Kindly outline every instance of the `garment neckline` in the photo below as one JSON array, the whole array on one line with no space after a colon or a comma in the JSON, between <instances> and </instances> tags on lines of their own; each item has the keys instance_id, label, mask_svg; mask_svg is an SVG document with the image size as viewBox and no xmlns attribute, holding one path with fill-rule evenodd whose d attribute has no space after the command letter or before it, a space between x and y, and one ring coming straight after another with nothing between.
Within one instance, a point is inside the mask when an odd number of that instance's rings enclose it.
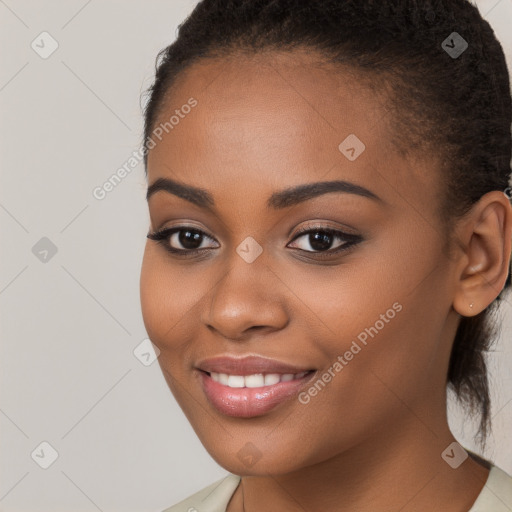
<instances>
[{"instance_id":1,"label":"garment neckline","mask_svg":"<svg viewBox=\"0 0 512 512\"><path fill-rule=\"evenodd\" d=\"M489 471L485 482L480 492L476 498L468 512L478 512L478 507L484 504L485 501L489 499L490 496L494 496L493 492L490 490L489 485L502 474L507 475L501 469L493 464L490 464ZM231 485L229 486L231 491L224 505L226 511L228 505L239 486L241 482L241 476L229 473L226 478Z\"/></svg>"}]
</instances>

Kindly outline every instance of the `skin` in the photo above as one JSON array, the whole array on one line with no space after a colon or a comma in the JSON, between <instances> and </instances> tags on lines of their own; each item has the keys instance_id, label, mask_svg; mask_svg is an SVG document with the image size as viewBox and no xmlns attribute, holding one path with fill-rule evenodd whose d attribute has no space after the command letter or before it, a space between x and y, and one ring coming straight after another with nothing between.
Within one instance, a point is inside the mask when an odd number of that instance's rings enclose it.
<instances>
[{"instance_id":1,"label":"skin","mask_svg":"<svg viewBox=\"0 0 512 512\"><path fill-rule=\"evenodd\" d=\"M438 212L443 191L437 162L432 155L401 157L390 141L390 127L384 100L362 86L354 74L319 66L315 55L296 51L229 60L199 61L181 75L165 106L162 121L193 96L199 104L148 153L148 184L162 177L207 190L216 200L214 213L163 190L149 198L150 231L182 225L204 230L206 255L182 258L171 255L158 243L148 239L141 271L141 306L147 333L160 351L159 364L170 388L205 448L223 468L243 477L228 506L228 512L268 510L297 511L353 510L392 511L467 511L481 491L489 472L470 458L453 470L440 455L455 440L447 424L445 383L451 347L460 317L478 314L494 300L506 281L511 246L512 216L509 200L501 191L488 192L454 228L455 248L448 257ZM347 350L360 332L371 326L397 301L403 309L306 405L293 398L263 416L248 419L224 416L211 406L201 388L196 363L210 356L254 354L316 369L320 377ZM375 200L349 193L328 193L279 211L265 207L270 194L300 184L343 179L367 188L382 200ZM319 225L359 234L364 240L345 252L319 260L307 234L296 239L297 228ZM349 161L337 147L350 134L356 134L367 148L355 161ZM262 246L263 253L250 265L236 253L236 247L249 235ZM250 467L236 454L250 441L260 460ZM173 248L184 249L174 236ZM331 248L344 242L334 237Z\"/></svg>"}]
</instances>

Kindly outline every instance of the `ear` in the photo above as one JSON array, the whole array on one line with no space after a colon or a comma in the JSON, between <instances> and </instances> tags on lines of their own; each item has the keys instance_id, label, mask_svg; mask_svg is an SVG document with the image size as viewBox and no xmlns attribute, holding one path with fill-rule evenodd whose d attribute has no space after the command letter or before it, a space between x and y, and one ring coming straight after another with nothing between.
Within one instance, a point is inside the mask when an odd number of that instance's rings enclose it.
<instances>
[{"instance_id":1,"label":"ear","mask_svg":"<svg viewBox=\"0 0 512 512\"><path fill-rule=\"evenodd\" d=\"M501 191L493 191L484 195L464 218L457 230L458 241L463 250L463 254L460 260L456 276L457 281L453 304L454 309L463 316L474 316L482 311L495 300L503 288L509 271L512 239L512 208L509 197Z\"/></svg>"}]
</instances>

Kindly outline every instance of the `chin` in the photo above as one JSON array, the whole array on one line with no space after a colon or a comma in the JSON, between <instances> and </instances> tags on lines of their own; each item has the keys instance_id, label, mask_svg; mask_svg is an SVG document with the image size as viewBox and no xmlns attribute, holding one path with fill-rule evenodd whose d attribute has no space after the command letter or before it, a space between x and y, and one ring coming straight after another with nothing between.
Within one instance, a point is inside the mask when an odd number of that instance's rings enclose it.
<instances>
[{"instance_id":1,"label":"chin","mask_svg":"<svg viewBox=\"0 0 512 512\"><path fill-rule=\"evenodd\" d=\"M267 451L258 449L252 442L246 441L240 449L237 442L237 448L231 449L231 446L225 446L223 450L219 449L219 445L212 449L205 447L212 458L222 467L229 472L241 476L263 476L288 474L301 468L299 461L294 461L279 449L271 448Z\"/></svg>"}]
</instances>

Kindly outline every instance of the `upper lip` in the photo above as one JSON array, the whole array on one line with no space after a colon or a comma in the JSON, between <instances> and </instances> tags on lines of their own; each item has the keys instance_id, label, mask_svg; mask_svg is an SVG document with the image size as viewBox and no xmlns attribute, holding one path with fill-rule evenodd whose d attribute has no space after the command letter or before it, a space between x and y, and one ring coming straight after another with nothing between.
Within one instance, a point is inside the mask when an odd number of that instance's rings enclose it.
<instances>
[{"instance_id":1,"label":"upper lip","mask_svg":"<svg viewBox=\"0 0 512 512\"><path fill-rule=\"evenodd\" d=\"M294 366L290 364L271 359L252 355L254 356L236 357L224 356L206 359L197 364L197 368L208 373L212 372L233 375L243 376L261 373L270 374L270 373L279 374L296 374L312 370L311 368Z\"/></svg>"}]
</instances>

